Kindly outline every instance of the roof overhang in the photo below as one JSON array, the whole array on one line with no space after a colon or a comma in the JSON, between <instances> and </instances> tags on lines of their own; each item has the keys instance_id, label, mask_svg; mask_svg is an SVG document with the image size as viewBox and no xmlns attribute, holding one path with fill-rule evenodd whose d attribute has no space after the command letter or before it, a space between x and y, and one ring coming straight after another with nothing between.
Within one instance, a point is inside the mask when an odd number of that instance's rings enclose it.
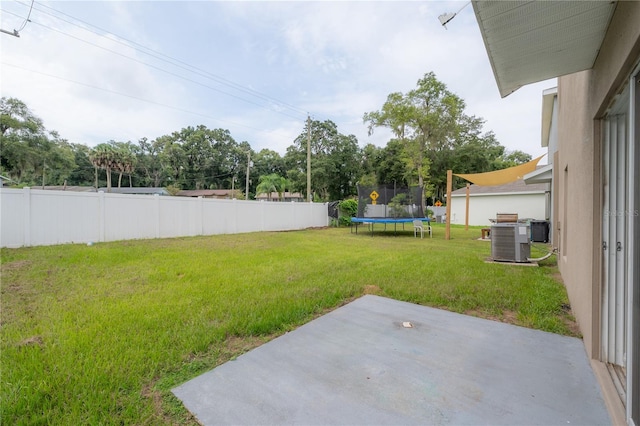
<instances>
[{"instance_id":1,"label":"roof overhang","mask_svg":"<svg viewBox=\"0 0 640 426\"><path fill-rule=\"evenodd\" d=\"M534 171L527 174L522 178L526 184L551 183L553 175L553 164L550 164L539 168Z\"/></svg>"},{"instance_id":2,"label":"roof overhang","mask_svg":"<svg viewBox=\"0 0 640 426\"><path fill-rule=\"evenodd\" d=\"M473 7L501 96L505 97L524 85L592 68L597 57L618 1L492 1L472 0Z\"/></svg>"}]
</instances>

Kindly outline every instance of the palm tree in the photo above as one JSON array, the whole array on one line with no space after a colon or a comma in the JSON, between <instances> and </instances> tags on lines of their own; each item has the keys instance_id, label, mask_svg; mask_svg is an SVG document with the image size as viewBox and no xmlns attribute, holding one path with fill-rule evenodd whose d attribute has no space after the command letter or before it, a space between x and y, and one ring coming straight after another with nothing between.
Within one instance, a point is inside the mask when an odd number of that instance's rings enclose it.
<instances>
[{"instance_id":1,"label":"palm tree","mask_svg":"<svg viewBox=\"0 0 640 426\"><path fill-rule=\"evenodd\" d=\"M97 169L100 168L106 170L107 188L107 192L111 192L111 171L115 166L117 162L117 155L112 145L103 143L96 146L90 153L90 160L96 169L96 190L97 188Z\"/></svg>"},{"instance_id":2,"label":"palm tree","mask_svg":"<svg viewBox=\"0 0 640 426\"><path fill-rule=\"evenodd\" d=\"M122 177L125 173L129 174L130 180L130 187L131 185L131 174L133 171L135 158L133 154L124 146L119 146L115 151L115 158L114 156L115 168L119 171L118 184L118 188L121 188L121 183Z\"/></svg>"},{"instance_id":3,"label":"palm tree","mask_svg":"<svg viewBox=\"0 0 640 426\"><path fill-rule=\"evenodd\" d=\"M256 188L256 196L263 193L267 193L267 199L271 201L271 194L276 191L281 199L284 193L287 183L286 178L282 177L275 173L260 176L258 184Z\"/></svg>"},{"instance_id":4,"label":"palm tree","mask_svg":"<svg viewBox=\"0 0 640 426\"><path fill-rule=\"evenodd\" d=\"M286 188L289 184L287 179L285 177L279 176L278 175L278 179L276 183L276 190L278 193L282 201L284 201L284 193L286 189Z\"/></svg>"}]
</instances>

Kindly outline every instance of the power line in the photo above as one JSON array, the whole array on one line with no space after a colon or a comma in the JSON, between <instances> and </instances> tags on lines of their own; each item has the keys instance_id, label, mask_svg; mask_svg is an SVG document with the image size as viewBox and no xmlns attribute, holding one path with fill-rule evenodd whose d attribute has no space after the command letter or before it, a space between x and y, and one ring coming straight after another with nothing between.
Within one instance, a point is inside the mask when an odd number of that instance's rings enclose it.
<instances>
[{"instance_id":1,"label":"power line","mask_svg":"<svg viewBox=\"0 0 640 426\"><path fill-rule=\"evenodd\" d=\"M139 52L187 71L196 74L245 93L276 104L299 114L306 114L305 110L272 97L202 69L189 64L188 63L147 47L141 44L99 27L46 5L40 5L48 9L103 32L118 37L117 39L108 38L109 40L133 49ZM38 8L34 8L37 10L52 17L97 35L101 37L105 37L105 35L70 21ZM220 92L278 113L282 112L247 100L223 91L209 87ZM101 47L58 30L56 31L93 45L97 47ZM148 66L150 65L125 55L126 58L142 63ZM38 24L46 28L54 29L42 24ZM18 3L26 6L24 2L16 1ZM283 114L293 118L300 119L287 114ZM132 47L132 45L138 46L139 48ZM114 53L119 53L104 49Z\"/></svg>"},{"instance_id":2,"label":"power line","mask_svg":"<svg viewBox=\"0 0 640 426\"><path fill-rule=\"evenodd\" d=\"M190 78L183 76L173 72L124 54L120 52L104 47L58 29L37 22L33 22L33 24L43 27L86 44L93 46L124 58L141 64L148 67L181 79L206 88L226 95L271 111L294 119L299 120L301 116L294 116L281 111L274 110L256 102L246 99L225 91L208 85ZM13 14L19 16L12 12L6 11L5 13Z\"/></svg>"},{"instance_id":3,"label":"power line","mask_svg":"<svg viewBox=\"0 0 640 426\"><path fill-rule=\"evenodd\" d=\"M126 97L140 101L172 109L189 114L196 115L216 121L223 122L247 128L253 130L260 131L264 130L258 128L218 118L170 105L150 100L124 93L73 80L66 78L30 69L17 65L2 61L1 64L29 72L64 81L90 88Z\"/></svg>"},{"instance_id":4,"label":"power line","mask_svg":"<svg viewBox=\"0 0 640 426\"><path fill-rule=\"evenodd\" d=\"M32 0L31 3L28 14L19 30L13 30L18 32L18 33L23 30L26 26L29 21L30 23L30 18L34 3L35 0Z\"/></svg>"}]
</instances>

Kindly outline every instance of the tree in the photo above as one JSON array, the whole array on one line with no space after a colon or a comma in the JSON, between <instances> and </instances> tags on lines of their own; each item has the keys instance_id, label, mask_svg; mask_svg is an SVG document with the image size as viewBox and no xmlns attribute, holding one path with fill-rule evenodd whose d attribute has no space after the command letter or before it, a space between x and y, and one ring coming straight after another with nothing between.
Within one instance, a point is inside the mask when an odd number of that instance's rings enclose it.
<instances>
[{"instance_id":1,"label":"tree","mask_svg":"<svg viewBox=\"0 0 640 426\"><path fill-rule=\"evenodd\" d=\"M183 172L187 163L185 154L181 144L176 139L170 135L165 135L156 139L156 143L161 147L159 155L163 170L163 172L166 176L166 185L172 185L181 188L186 188L185 186L184 173Z\"/></svg>"},{"instance_id":2,"label":"tree","mask_svg":"<svg viewBox=\"0 0 640 426\"><path fill-rule=\"evenodd\" d=\"M157 148L158 156L167 182L179 186L184 189L204 189L229 188L234 185L234 177L240 173L242 164L246 165L246 151L251 149L236 142L231 136L228 130L220 129L209 129L205 126L200 125L196 127L187 127L171 134L157 138L153 145ZM143 144L147 152L151 149L145 140Z\"/></svg>"},{"instance_id":3,"label":"tree","mask_svg":"<svg viewBox=\"0 0 640 426\"><path fill-rule=\"evenodd\" d=\"M361 152L356 137L352 135L344 135L339 132L336 124L329 120L322 122L314 120L310 122L311 136L311 188L316 197L323 200L340 200L356 193L356 183L361 174L360 169ZM294 140L294 144L288 147L285 156L285 162L287 169L287 175L293 189L305 193L307 186L306 181L308 126L308 122L299 136Z\"/></svg>"},{"instance_id":4,"label":"tree","mask_svg":"<svg viewBox=\"0 0 640 426\"><path fill-rule=\"evenodd\" d=\"M33 114L24 102L20 101L19 99L2 97L0 100L0 135L5 136L9 134L33 135L46 133L42 120Z\"/></svg>"},{"instance_id":5,"label":"tree","mask_svg":"<svg viewBox=\"0 0 640 426\"><path fill-rule=\"evenodd\" d=\"M8 176L13 180L22 184L31 169L32 171L40 159L38 155L37 146L45 137L45 130L41 120L33 114L23 102L17 99L1 97L0 102L0 172Z\"/></svg>"},{"instance_id":6,"label":"tree","mask_svg":"<svg viewBox=\"0 0 640 426\"><path fill-rule=\"evenodd\" d=\"M434 189L432 194L434 198L443 201L446 190L446 173L449 169L457 173L479 173L496 170L495 160L504 154L504 148L497 140L493 132L482 133L484 120L474 116L463 115L458 122L459 133L452 143L440 150L434 150L429 153L432 173L430 179ZM464 186L466 182L461 179L454 177L453 184L453 190Z\"/></svg>"},{"instance_id":7,"label":"tree","mask_svg":"<svg viewBox=\"0 0 640 426\"><path fill-rule=\"evenodd\" d=\"M506 151L500 157L495 160L494 165L496 169L501 169L511 167L528 162L532 160L532 156L529 154L519 150L510 151Z\"/></svg>"},{"instance_id":8,"label":"tree","mask_svg":"<svg viewBox=\"0 0 640 426\"><path fill-rule=\"evenodd\" d=\"M418 186L425 187L425 180L429 178L429 163L428 151L444 149L452 143L458 132L458 122L463 112L465 105L463 100L448 90L445 84L438 80L432 71L417 82L417 88L410 91L406 94L398 93L390 94L380 110L364 114L363 120L369 127L369 135L377 127L386 127L391 129L402 145L402 152L401 157L406 166L405 177L410 183L417 181Z\"/></svg>"},{"instance_id":9,"label":"tree","mask_svg":"<svg viewBox=\"0 0 640 426\"><path fill-rule=\"evenodd\" d=\"M403 145L400 140L394 138L387 143L386 147L382 148L381 152L379 156L380 159L377 166L376 173L378 182L384 184L396 183L400 186L409 186L409 183L406 178L406 170L405 163L402 157L403 149Z\"/></svg>"},{"instance_id":10,"label":"tree","mask_svg":"<svg viewBox=\"0 0 640 426\"><path fill-rule=\"evenodd\" d=\"M137 146L129 142L120 142L110 141L109 143L113 148L113 169L118 172L118 188L121 188L122 178L123 174L129 174L129 186L132 187L132 178L131 176L135 167Z\"/></svg>"},{"instance_id":11,"label":"tree","mask_svg":"<svg viewBox=\"0 0 640 426\"><path fill-rule=\"evenodd\" d=\"M357 183L362 185L373 186L377 185L378 180L377 169L382 159L384 158L382 154L383 149L369 143L361 151L361 156L358 182Z\"/></svg>"},{"instance_id":12,"label":"tree","mask_svg":"<svg viewBox=\"0 0 640 426\"><path fill-rule=\"evenodd\" d=\"M287 179L274 173L273 174L265 175L260 176L258 184L256 188L256 196L263 193L267 194L268 200L271 200L271 194L276 191L281 199L286 188L287 183Z\"/></svg>"},{"instance_id":13,"label":"tree","mask_svg":"<svg viewBox=\"0 0 640 426\"><path fill-rule=\"evenodd\" d=\"M71 145L65 140L60 138L57 132L51 131L48 138L44 139L39 147L39 153L42 166L40 173L36 167L37 176L42 176L42 185L48 184L61 185L65 183L77 166Z\"/></svg>"},{"instance_id":14,"label":"tree","mask_svg":"<svg viewBox=\"0 0 640 426\"><path fill-rule=\"evenodd\" d=\"M60 185L69 176L75 167L73 155L69 144L54 131L47 131L41 119L35 116L23 102L17 99L2 97L0 101L0 172L7 175L13 180L21 184L31 185L40 183L45 184L49 182Z\"/></svg>"},{"instance_id":15,"label":"tree","mask_svg":"<svg viewBox=\"0 0 640 426\"><path fill-rule=\"evenodd\" d=\"M145 137L138 140L138 147L136 150L136 163L137 179L141 182L141 186L160 187L164 182L167 177L161 160L163 145L160 138L150 141Z\"/></svg>"},{"instance_id":16,"label":"tree","mask_svg":"<svg viewBox=\"0 0 640 426\"><path fill-rule=\"evenodd\" d=\"M70 172L68 179L68 185L86 186L90 186L94 185L94 167L90 159L91 150L87 145L76 143L70 143L69 148L73 154L73 159L76 167Z\"/></svg>"},{"instance_id":17,"label":"tree","mask_svg":"<svg viewBox=\"0 0 640 426\"><path fill-rule=\"evenodd\" d=\"M287 175L286 174L285 160L280 156L280 154L272 150L266 149L262 149L262 150L252 155L251 157L254 164L253 171L259 176L271 174L275 173L281 176Z\"/></svg>"},{"instance_id":18,"label":"tree","mask_svg":"<svg viewBox=\"0 0 640 426\"><path fill-rule=\"evenodd\" d=\"M96 187L97 185L97 168L104 169L106 173L107 188L107 192L111 191L112 186L111 171L116 167L117 159L117 154L113 145L106 143L101 143L93 149L90 155L90 159L96 170Z\"/></svg>"}]
</instances>

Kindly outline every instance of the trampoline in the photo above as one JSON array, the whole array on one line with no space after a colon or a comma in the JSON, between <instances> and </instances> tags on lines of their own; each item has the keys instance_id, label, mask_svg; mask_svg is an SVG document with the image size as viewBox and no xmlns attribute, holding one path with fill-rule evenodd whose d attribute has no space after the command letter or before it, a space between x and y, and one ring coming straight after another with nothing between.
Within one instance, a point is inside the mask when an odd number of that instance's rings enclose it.
<instances>
[{"instance_id":1,"label":"trampoline","mask_svg":"<svg viewBox=\"0 0 640 426\"><path fill-rule=\"evenodd\" d=\"M355 217L351 218L351 222L355 225L355 233L358 234L358 225L367 225L371 231L371 235L374 236L374 228L375 224L384 224L384 229L386 232L386 224L394 224L394 235L397 235L397 224L402 224L402 228L404 231L404 224L408 223L412 224L414 220L419 220L423 222L430 222L430 219L425 217L417 218L389 218L391 217L383 218L361 218ZM353 227L350 231L353 232Z\"/></svg>"},{"instance_id":2,"label":"trampoline","mask_svg":"<svg viewBox=\"0 0 640 426\"><path fill-rule=\"evenodd\" d=\"M423 222L430 222L429 218L424 214L422 206L422 187L418 186L410 187L399 187L388 185L382 185L368 186L358 185L358 207L357 216L350 219L355 226L355 231L357 235L359 225L367 225L371 231L371 235L374 236L374 228L376 224L383 224L385 232L389 223L394 225L394 235L397 235L397 225L401 224L404 231L404 224L408 223L412 225L414 220L419 220ZM350 231L353 232L353 226Z\"/></svg>"}]
</instances>

